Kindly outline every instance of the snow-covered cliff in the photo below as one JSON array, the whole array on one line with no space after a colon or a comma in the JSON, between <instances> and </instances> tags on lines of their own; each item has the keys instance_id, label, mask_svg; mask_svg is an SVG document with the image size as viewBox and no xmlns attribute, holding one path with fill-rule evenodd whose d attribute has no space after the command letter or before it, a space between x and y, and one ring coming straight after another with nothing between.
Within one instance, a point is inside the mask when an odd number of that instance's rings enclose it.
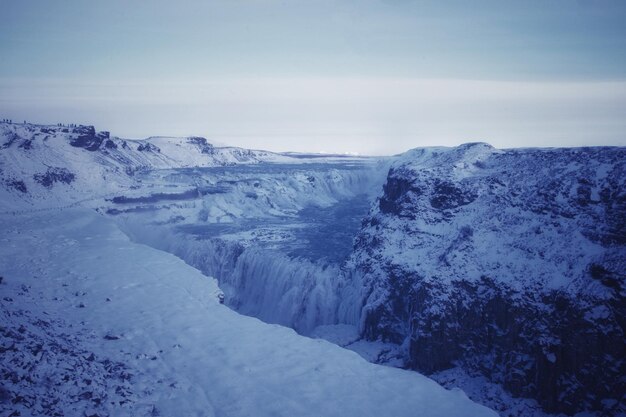
<instances>
[{"instance_id":1,"label":"snow-covered cliff","mask_svg":"<svg viewBox=\"0 0 626 417\"><path fill-rule=\"evenodd\" d=\"M572 413L593 409L612 414L624 409L626 358L624 339L626 280L626 148L590 148L497 150L486 144L478 143L452 148L417 149L407 153L391 167L383 192L357 237L344 285L339 316L346 322L358 323L363 337L402 344L407 367L430 373L457 366L471 373L484 375L516 395L534 398L548 411Z\"/></svg>"}]
</instances>

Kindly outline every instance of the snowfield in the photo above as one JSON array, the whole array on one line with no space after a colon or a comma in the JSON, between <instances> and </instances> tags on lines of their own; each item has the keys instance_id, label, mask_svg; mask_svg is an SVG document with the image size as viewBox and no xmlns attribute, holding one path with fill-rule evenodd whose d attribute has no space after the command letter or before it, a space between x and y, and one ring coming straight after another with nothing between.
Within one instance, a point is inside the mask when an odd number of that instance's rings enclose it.
<instances>
[{"instance_id":1,"label":"snowfield","mask_svg":"<svg viewBox=\"0 0 626 417\"><path fill-rule=\"evenodd\" d=\"M0 336L1 366L0 416L20 415L212 416L496 416L494 412L472 402L459 390L448 391L418 373L370 364L356 354L325 341L298 336L293 330L238 314L219 303L217 283L174 256L130 241L112 222L88 210L76 209L1 217L0 287L2 323Z\"/></svg>"}]
</instances>

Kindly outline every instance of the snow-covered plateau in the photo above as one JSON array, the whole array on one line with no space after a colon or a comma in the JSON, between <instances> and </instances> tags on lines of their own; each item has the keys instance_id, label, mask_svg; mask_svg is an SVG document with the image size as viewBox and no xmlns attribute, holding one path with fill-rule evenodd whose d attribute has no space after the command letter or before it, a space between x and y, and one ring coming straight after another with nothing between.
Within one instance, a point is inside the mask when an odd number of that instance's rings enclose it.
<instances>
[{"instance_id":1,"label":"snow-covered plateau","mask_svg":"<svg viewBox=\"0 0 626 417\"><path fill-rule=\"evenodd\" d=\"M310 415L469 416L498 415L466 397L496 410L502 416L547 416L546 412L583 416L626 415L624 350L626 243L626 149L618 148L497 150L483 143L453 148L416 149L392 158L366 158L269 152L217 146L201 137L125 140L87 126L58 126L0 123L0 297L2 320L0 327L0 415L158 415L291 416Z\"/></svg>"}]
</instances>

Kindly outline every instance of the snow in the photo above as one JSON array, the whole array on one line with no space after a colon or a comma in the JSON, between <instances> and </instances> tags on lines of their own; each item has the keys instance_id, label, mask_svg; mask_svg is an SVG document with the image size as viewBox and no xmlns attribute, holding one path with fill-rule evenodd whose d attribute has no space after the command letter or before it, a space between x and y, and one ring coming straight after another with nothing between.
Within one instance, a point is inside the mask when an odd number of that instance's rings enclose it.
<instances>
[{"instance_id":1,"label":"snow","mask_svg":"<svg viewBox=\"0 0 626 417\"><path fill-rule=\"evenodd\" d=\"M0 217L1 247L0 265L2 300L3 326L10 329L23 322L34 335L38 317L52 324L46 328L61 341L65 337L75 350L66 349L67 363L77 360L94 365L77 367L70 381L59 382L52 391L41 381L33 383L26 380L3 381L3 395L34 395L35 405L20 401L0 403L3 416L16 409L26 415L44 407L42 399L52 395L59 402L54 405L69 414L93 413L116 415L254 416L387 416L496 416L493 412L468 400L462 392L445 390L431 380L416 373L370 364L355 354L330 343L299 336L292 330L240 315L219 303L216 296L219 291L215 280L206 277L174 256L130 241L112 222L90 211L74 209ZM65 354L51 351L50 341L42 335L44 359L34 355L30 360L42 367L50 360L49 374L60 372L51 358ZM110 380L102 386L98 376L108 373L103 364L125 366L118 387ZM1 342L6 349L17 338L4 331ZM3 355L0 360L3 369L12 369L16 364L7 362L10 355ZM111 402L120 398L125 389L125 403ZM31 323L19 318L25 315L32 318ZM28 358L28 351L14 354ZM91 375L89 385L83 377ZM80 353L82 359L71 356Z\"/></svg>"},{"instance_id":2,"label":"snow","mask_svg":"<svg viewBox=\"0 0 626 417\"><path fill-rule=\"evenodd\" d=\"M550 414L543 411L537 402L531 399L514 397L499 385L491 382L486 378L482 376L469 374L459 367L455 367L450 369L433 374L431 377L441 384L450 389L458 388L464 391L474 400L486 405L499 412L501 417L566 417L562 414ZM580 417L587 415L591 417L595 414L580 413Z\"/></svg>"},{"instance_id":3,"label":"snow","mask_svg":"<svg viewBox=\"0 0 626 417\"><path fill-rule=\"evenodd\" d=\"M291 327L300 333L350 349L369 361L404 367L408 346L364 340L358 334L368 308L388 301L383 282L366 289L364 274L355 270L359 260L374 258L372 278L383 263L392 263L408 271L422 271L432 280L479 279L485 272L515 290L532 288L603 294L603 285L586 279L586 266L599 259L620 259L620 247L609 251L580 233L580 225L549 213L538 214L519 204L532 198L518 194L526 188L552 189L538 180L554 177L548 164L537 163L523 152L550 155L546 150L502 151L481 143L452 148L421 148L400 156L394 166L432 187L432 178L446 179L490 197L459 208L456 218L446 220L427 205L412 207L421 215L410 221L389 217L375 227L356 219L354 231L334 208L348 207L351 216L358 212L354 198L364 192L373 204L370 215L379 215L377 197L391 161L380 159L274 153L218 146L201 138L156 137L138 141L111 138L117 149L101 147L93 152L68 144L73 135L55 126L0 124L0 220L4 240L0 248L0 274L7 278L0 288L4 329L2 347L17 343L0 364L18 369L13 360L25 361L37 371L35 385L9 385L40 398L44 386L56 384L51 396L59 399L66 415L104 411L119 415L369 415L483 415L459 393L444 392L416 373L372 367L348 351L236 313ZM617 163L561 163L555 168L574 178L554 199L555 205L566 207L578 194L577 174L590 181L591 211L601 197L604 183L612 177L624 178ZM511 415L542 415L534 405L515 399L483 378L467 377L468 384L442 382L448 387L460 386L474 399ZM377 245L362 245L348 262L343 262L353 249L352 238L359 228L377 240ZM37 178L63 167L75 179L44 186ZM613 314L607 308L588 306L584 318L601 324ZM427 311L439 312L448 295L443 293ZM107 403L94 410L94 397L117 402L115 408ZM23 193L11 181L22 179L29 192ZM73 207L94 207L103 217ZM42 354L39 345L62 347ZM69 375L78 382L71 387L62 378ZM68 374L66 362L81 371ZM223 290L227 307L218 305ZM96 381L92 388L77 379ZM547 361L557 357L546 349Z\"/></svg>"},{"instance_id":4,"label":"snow","mask_svg":"<svg viewBox=\"0 0 626 417\"><path fill-rule=\"evenodd\" d=\"M57 208L78 205L86 200L107 198L137 185L135 175L152 169L229 166L245 164L274 163L303 163L307 160L265 151L259 151L230 147L215 147L203 138L189 137L180 138L162 137L139 140L128 140L117 138L106 139L94 150L87 150L83 147L71 145L71 141L83 135L88 126L70 127L51 125L19 124L0 122L0 183L6 187L0 187L0 210L5 212L28 209ZM69 184L55 183L46 188L36 181L35 177L55 168L63 168L76 177ZM5 186L16 180L22 181L27 192L21 192L14 188ZM96 136L108 137L108 133L94 131Z\"/></svg>"},{"instance_id":5,"label":"snow","mask_svg":"<svg viewBox=\"0 0 626 417\"><path fill-rule=\"evenodd\" d=\"M621 344L622 328L619 324L619 298L623 293L624 247L623 212L626 148L610 148L497 150L485 144L468 144L453 148L426 148L411 150L393 162L383 194L371 210L355 240L354 250L341 278L346 284L340 287L338 321L356 325L375 345L353 342L348 348L364 344L360 352L371 360L382 362L380 340L394 340L408 365L430 372L443 369L453 363L470 371L481 372L519 395L533 395L545 408L574 412L599 408L599 401L585 406L587 398L603 399L619 389L609 385L619 380L621 362L596 359L592 340L601 340L599 350L608 351ZM496 342L482 337L491 324L511 319L531 329L522 331L516 322L503 330L495 325ZM509 357L526 358L539 342L544 356L514 363ZM506 415L516 409L515 401L503 401L497 407ZM578 333L589 336L589 346L577 344ZM469 396L487 405L495 404L479 394ZM503 302L505 309L492 309L488 304ZM567 309L556 302L562 298L567 300ZM449 345L451 356L439 347ZM598 413L618 412L621 402L612 410ZM477 381L477 387L484 387L487 380ZM477 319L464 320L476 313ZM507 333L514 339L500 338ZM584 325L577 320L584 316ZM553 399L545 399L556 392Z\"/></svg>"}]
</instances>

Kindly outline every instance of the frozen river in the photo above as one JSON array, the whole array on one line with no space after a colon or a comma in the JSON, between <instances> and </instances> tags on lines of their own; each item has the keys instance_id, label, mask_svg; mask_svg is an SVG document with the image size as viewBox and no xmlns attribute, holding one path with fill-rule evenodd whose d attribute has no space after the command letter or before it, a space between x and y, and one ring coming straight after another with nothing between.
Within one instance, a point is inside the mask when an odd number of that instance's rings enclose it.
<instances>
[{"instance_id":1,"label":"frozen river","mask_svg":"<svg viewBox=\"0 0 626 417\"><path fill-rule=\"evenodd\" d=\"M229 223L195 224L178 226L178 230L201 239L211 239L223 237L233 240L239 237L243 239L249 239L251 243L267 249L276 250L291 257L331 263L341 263L351 252L353 239L359 229L362 220L367 213L371 204L371 198L363 193L350 198L345 199L327 207L308 206L293 216L276 217L267 219L247 219Z\"/></svg>"}]
</instances>

